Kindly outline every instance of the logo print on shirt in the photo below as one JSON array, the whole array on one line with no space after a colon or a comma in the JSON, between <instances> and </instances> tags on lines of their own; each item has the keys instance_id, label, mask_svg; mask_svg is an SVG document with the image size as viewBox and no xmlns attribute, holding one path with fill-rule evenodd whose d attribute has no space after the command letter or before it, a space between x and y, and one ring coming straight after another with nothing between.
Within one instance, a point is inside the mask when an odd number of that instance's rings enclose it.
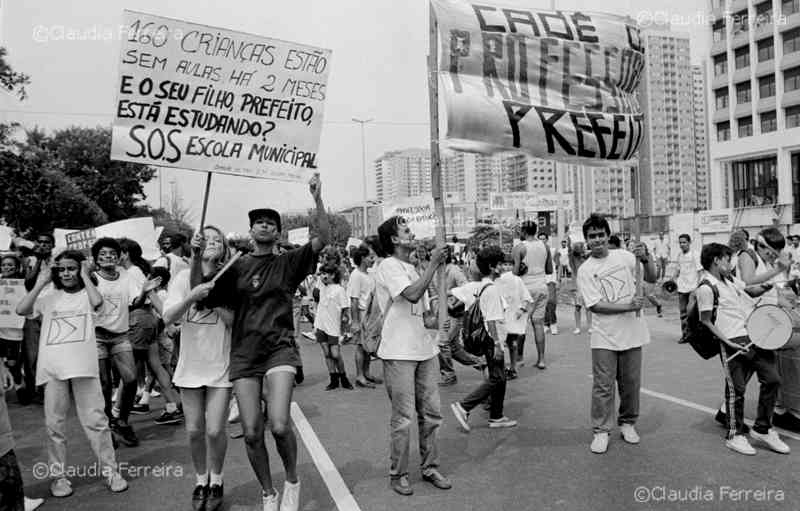
<instances>
[{"instance_id":1,"label":"logo print on shirt","mask_svg":"<svg viewBox=\"0 0 800 511\"><path fill-rule=\"evenodd\" d=\"M260 276L257 275L252 278L251 284L254 289L257 289L261 284Z\"/></svg>"},{"instance_id":2,"label":"logo print on shirt","mask_svg":"<svg viewBox=\"0 0 800 511\"><path fill-rule=\"evenodd\" d=\"M50 322L50 326L45 339L46 345L55 345L68 343L83 342L86 337L86 314L60 316L59 312L54 312L53 317Z\"/></svg>"},{"instance_id":3,"label":"logo print on shirt","mask_svg":"<svg viewBox=\"0 0 800 511\"><path fill-rule=\"evenodd\" d=\"M104 303L102 309L98 317L106 318L109 317L118 317L120 311L121 297L114 295L103 295Z\"/></svg>"},{"instance_id":4,"label":"logo print on shirt","mask_svg":"<svg viewBox=\"0 0 800 511\"><path fill-rule=\"evenodd\" d=\"M602 295L605 301L612 303L617 303L625 300L629 300L633 298L633 293L627 284L626 268L622 266L615 266L604 273L594 275L600 286Z\"/></svg>"}]
</instances>

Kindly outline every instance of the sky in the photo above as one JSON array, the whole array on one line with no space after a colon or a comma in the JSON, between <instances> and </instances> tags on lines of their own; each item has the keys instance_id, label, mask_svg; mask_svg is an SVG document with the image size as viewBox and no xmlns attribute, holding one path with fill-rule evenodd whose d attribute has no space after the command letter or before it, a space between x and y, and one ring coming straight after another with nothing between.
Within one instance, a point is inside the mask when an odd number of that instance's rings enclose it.
<instances>
[{"instance_id":1,"label":"sky","mask_svg":"<svg viewBox=\"0 0 800 511\"><path fill-rule=\"evenodd\" d=\"M0 45L7 47L13 68L30 75L29 98L21 103L0 95L0 121L16 121L27 127L39 126L47 131L71 126L110 126L114 112L120 43L118 35L123 8L327 48L333 51L318 159L325 203L333 208L347 207L363 199L361 127L350 119L374 119L365 126L365 150L368 171L372 161L388 150L429 147L426 57L428 49L428 2L424 0L228 0L222 3L217 0L0 0ZM283 211L297 211L313 206L306 184L277 182L214 174L206 220L227 231L246 232L248 209L268 206ZM558 9L594 11L601 5L604 12L631 15L644 27L655 20L671 20L673 30L690 33L693 64L701 61L709 50L706 3L689 0L557 0ZM160 183L165 196L173 186L193 215L195 223L199 222L206 173L163 168ZM497 5L546 9L550 0L503 0ZM159 178L144 186L148 205L159 206ZM83 40L65 40L68 33L81 35Z\"/></svg>"}]
</instances>

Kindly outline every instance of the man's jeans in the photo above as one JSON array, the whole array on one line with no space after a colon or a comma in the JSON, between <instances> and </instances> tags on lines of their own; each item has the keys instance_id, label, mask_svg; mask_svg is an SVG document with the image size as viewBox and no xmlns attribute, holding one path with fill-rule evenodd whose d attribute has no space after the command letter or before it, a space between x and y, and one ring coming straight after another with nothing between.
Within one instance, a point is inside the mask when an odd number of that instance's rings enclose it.
<instances>
[{"instance_id":1,"label":"man's jeans","mask_svg":"<svg viewBox=\"0 0 800 511\"><path fill-rule=\"evenodd\" d=\"M683 335L685 333L688 315L688 304L690 296L690 293L678 293L679 311L680 315L681 327L681 331Z\"/></svg>"},{"instance_id":2,"label":"man's jeans","mask_svg":"<svg viewBox=\"0 0 800 511\"><path fill-rule=\"evenodd\" d=\"M592 349L593 383L591 401L591 419L594 433L610 432L613 422L615 395L615 382L618 388L620 396L619 416L617 420L618 424L635 424L639 414L639 400L641 376L642 349L640 347L622 351L618 351L603 349Z\"/></svg>"},{"instance_id":3,"label":"man's jeans","mask_svg":"<svg viewBox=\"0 0 800 511\"><path fill-rule=\"evenodd\" d=\"M490 408L489 419L499 419L503 417L504 400L506 389L506 377L504 360L496 361L492 353L486 354L486 360L489 376L488 380L485 380L465 398L461 402L461 406L468 412L473 409L488 398L490 399Z\"/></svg>"},{"instance_id":4,"label":"man's jeans","mask_svg":"<svg viewBox=\"0 0 800 511\"><path fill-rule=\"evenodd\" d=\"M385 386L391 402L392 413L390 424L390 477L399 477L408 474L410 435L414 411L416 411L422 472L435 468L440 464L437 443L437 432L443 421L440 408L440 399L438 387L438 376L439 370L437 356L424 361L384 360L383 365Z\"/></svg>"}]
</instances>

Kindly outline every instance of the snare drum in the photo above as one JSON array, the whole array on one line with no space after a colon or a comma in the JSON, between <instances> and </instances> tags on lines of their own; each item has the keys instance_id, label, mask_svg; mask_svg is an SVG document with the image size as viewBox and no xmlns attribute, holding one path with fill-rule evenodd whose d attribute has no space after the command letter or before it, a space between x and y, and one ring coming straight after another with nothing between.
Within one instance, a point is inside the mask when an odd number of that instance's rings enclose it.
<instances>
[{"instance_id":1,"label":"snare drum","mask_svg":"<svg viewBox=\"0 0 800 511\"><path fill-rule=\"evenodd\" d=\"M755 345L765 350L786 349L800 346L800 315L793 310L787 310L776 305L765 304L757 307L752 311L746 322L746 329L751 342Z\"/></svg>"}]
</instances>

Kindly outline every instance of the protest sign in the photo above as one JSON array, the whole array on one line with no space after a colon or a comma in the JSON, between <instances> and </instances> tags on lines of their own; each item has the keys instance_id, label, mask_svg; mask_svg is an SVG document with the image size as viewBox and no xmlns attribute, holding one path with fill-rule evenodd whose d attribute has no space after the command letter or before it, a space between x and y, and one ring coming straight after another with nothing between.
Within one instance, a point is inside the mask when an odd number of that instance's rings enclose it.
<instances>
[{"instance_id":1,"label":"protest sign","mask_svg":"<svg viewBox=\"0 0 800 511\"><path fill-rule=\"evenodd\" d=\"M318 164L317 156L331 55L330 50L126 10L123 15L125 29L121 49L111 153L112 159L131 162L294 182L306 181Z\"/></svg>"},{"instance_id":2,"label":"protest sign","mask_svg":"<svg viewBox=\"0 0 800 511\"><path fill-rule=\"evenodd\" d=\"M288 231L288 243L295 245L305 245L309 240L309 228L307 227L293 229Z\"/></svg>"},{"instance_id":3,"label":"protest sign","mask_svg":"<svg viewBox=\"0 0 800 511\"><path fill-rule=\"evenodd\" d=\"M389 204L384 204L383 209L383 218L387 219L393 216L401 216L406 220L407 224L417 239L425 239L435 237L436 219L433 197L429 196L412 197L404 198Z\"/></svg>"},{"instance_id":4,"label":"protest sign","mask_svg":"<svg viewBox=\"0 0 800 511\"><path fill-rule=\"evenodd\" d=\"M102 237L127 238L136 241L141 246L144 260L156 260L161 254L157 242L156 231L151 217L140 217L123 220L84 230L77 231L64 229L57 229L59 236L63 234L66 248L70 249L88 251L97 239Z\"/></svg>"},{"instance_id":5,"label":"protest sign","mask_svg":"<svg viewBox=\"0 0 800 511\"><path fill-rule=\"evenodd\" d=\"M77 230L73 229L55 228L53 232L54 240L54 248L61 249L67 248L67 244L66 235L72 233L77 232Z\"/></svg>"},{"instance_id":6,"label":"protest sign","mask_svg":"<svg viewBox=\"0 0 800 511\"><path fill-rule=\"evenodd\" d=\"M4 225L0 225L0 251L9 250L11 242L14 237L14 230L9 227Z\"/></svg>"},{"instance_id":7,"label":"protest sign","mask_svg":"<svg viewBox=\"0 0 800 511\"><path fill-rule=\"evenodd\" d=\"M26 294L23 279L0 279L0 328L22 328L24 323L25 318L16 314L16 308L18 304Z\"/></svg>"},{"instance_id":8,"label":"protest sign","mask_svg":"<svg viewBox=\"0 0 800 511\"><path fill-rule=\"evenodd\" d=\"M543 10L536 8L504 8L490 1L474 5L461 0L432 0L442 42L438 68L447 110L447 143L451 149L485 152L517 150L545 159L597 165L617 163L635 157L643 135L643 117L636 90L644 67L644 52L639 29L633 19L609 14Z\"/></svg>"},{"instance_id":9,"label":"protest sign","mask_svg":"<svg viewBox=\"0 0 800 511\"><path fill-rule=\"evenodd\" d=\"M543 194L535 192L512 192L498 193L492 192L490 195L490 206L492 210L517 209L529 211L556 211L562 209L572 209L573 205L573 194Z\"/></svg>"}]
</instances>

